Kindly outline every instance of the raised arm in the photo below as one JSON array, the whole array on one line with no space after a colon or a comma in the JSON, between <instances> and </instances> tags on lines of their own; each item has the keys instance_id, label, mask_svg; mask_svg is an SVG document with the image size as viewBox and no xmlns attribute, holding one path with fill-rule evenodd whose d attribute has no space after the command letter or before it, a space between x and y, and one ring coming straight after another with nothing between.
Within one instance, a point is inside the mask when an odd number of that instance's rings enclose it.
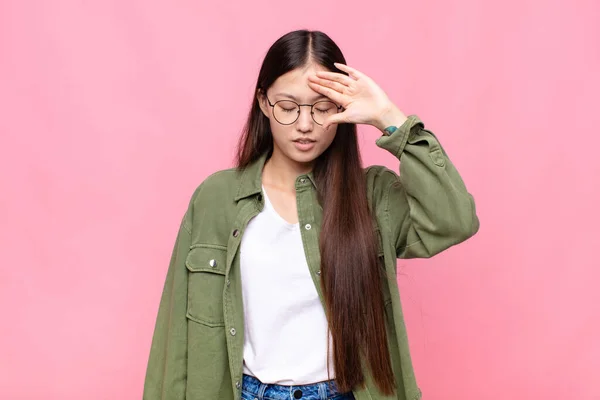
<instances>
[{"instance_id":1,"label":"raised arm","mask_svg":"<svg viewBox=\"0 0 600 400\"><path fill-rule=\"evenodd\" d=\"M385 204L385 218L395 242L397 256L403 258L430 257L451 246L465 240L477 232L479 225L473 198L467 191L463 181L437 139L416 116L406 117L390 100L387 95L370 77L354 68L336 62L335 67L346 73L319 71L309 78L309 85L313 90L326 96L343 107L343 112L331 115L323 124L323 129L330 129L332 125L342 123L368 124L376 127L383 132L389 127L392 132L377 139L376 144L394 154L400 161L399 176L393 171L386 168L377 174L375 201Z\"/></svg>"},{"instance_id":2,"label":"raised arm","mask_svg":"<svg viewBox=\"0 0 600 400\"><path fill-rule=\"evenodd\" d=\"M400 162L399 174L387 168L380 176L378 185L382 188L385 216L395 241L397 258L428 258L473 236L480 228L473 197L467 190L465 184L435 135L425 128L421 120L414 114L405 119L401 126L390 135L384 135L376 140L377 146L387 150L398 158Z\"/></svg>"}]
</instances>

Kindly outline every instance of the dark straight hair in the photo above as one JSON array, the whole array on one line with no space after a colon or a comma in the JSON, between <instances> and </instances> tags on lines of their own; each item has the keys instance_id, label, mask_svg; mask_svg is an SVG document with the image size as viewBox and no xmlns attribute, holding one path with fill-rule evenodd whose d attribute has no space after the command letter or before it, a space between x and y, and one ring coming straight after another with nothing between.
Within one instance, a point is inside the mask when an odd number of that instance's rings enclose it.
<instances>
[{"instance_id":1,"label":"dark straight hair","mask_svg":"<svg viewBox=\"0 0 600 400\"><path fill-rule=\"evenodd\" d=\"M364 386L363 361L370 369L371 375L381 394L392 395L395 391L395 381L388 350L381 276L383 272L377 256L378 244L376 234L373 228L373 218L366 196L366 182L358 146L356 124L339 124L333 142L315 161L313 172L317 187L318 199L323 209L323 220L319 241L321 260L321 285L325 299L328 324L332 337L335 379L340 391L345 392ZM267 91L277 78L290 71L308 66L312 62L332 71L344 73L334 66L334 62L347 64L340 49L329 36L319 31L297 30L284 35L271 46L264 59L258 77L251 108L238 143L236 166L240 171L266 153L270 156L273 150L273 139L268 119L262 112L256 95Z\"/></svg>"}]
</instances>

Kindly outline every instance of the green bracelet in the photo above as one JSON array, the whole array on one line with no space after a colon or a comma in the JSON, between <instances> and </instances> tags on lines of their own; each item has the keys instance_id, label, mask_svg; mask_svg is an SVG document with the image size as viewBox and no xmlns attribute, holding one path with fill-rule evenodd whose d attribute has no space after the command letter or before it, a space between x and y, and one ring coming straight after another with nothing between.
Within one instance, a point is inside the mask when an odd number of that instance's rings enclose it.
<instances>
[{"instance_id":1,"label":"green bracelet","mask_svg":"<svg viewBox=\"0 0 600 400\"><path fill-rule=\"evenodd\" d=\"M384 132L389 136L395 132L398 128L399 127L393 126L389 126L384 129Z\"/></svg>"}]
</instances>

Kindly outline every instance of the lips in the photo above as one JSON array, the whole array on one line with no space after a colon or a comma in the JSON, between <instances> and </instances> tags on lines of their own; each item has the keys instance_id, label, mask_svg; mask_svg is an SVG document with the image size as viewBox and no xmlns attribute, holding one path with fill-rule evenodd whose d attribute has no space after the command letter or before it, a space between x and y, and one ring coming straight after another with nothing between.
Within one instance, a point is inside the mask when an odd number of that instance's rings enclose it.
<instances>
[{"instance_id":1,"label":"lips","mask_svg":"<svg viewBox=\"0 0 600 400\"><path fill-rule=\"evenodd\" d=\"M294 141L294 145L298 151L307 152L311 150L315 147L315 142L314 140L304 139L298 139Z\"/></svg>"}]
</instances>

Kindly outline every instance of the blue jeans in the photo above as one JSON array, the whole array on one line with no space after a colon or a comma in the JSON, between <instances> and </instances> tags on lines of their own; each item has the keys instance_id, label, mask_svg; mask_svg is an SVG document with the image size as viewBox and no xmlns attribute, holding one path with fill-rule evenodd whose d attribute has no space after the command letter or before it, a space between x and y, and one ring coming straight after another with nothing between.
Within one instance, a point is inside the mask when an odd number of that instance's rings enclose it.
<instances>
[{"instance_id":1,"label":"blue jeans","mask_svg":"<svg viewBox=\"0 0 600 400\"><path fill-rule=\"evenodd\" d=\"M294 400L298 399L305 400L354 400L353 392L341 393L338 391L334 380L315 383L311 384L287 386L288 385L267 384L263 383L255 377L244 374L242 381L242 400Z\"/></svg>"}]
</instances>

